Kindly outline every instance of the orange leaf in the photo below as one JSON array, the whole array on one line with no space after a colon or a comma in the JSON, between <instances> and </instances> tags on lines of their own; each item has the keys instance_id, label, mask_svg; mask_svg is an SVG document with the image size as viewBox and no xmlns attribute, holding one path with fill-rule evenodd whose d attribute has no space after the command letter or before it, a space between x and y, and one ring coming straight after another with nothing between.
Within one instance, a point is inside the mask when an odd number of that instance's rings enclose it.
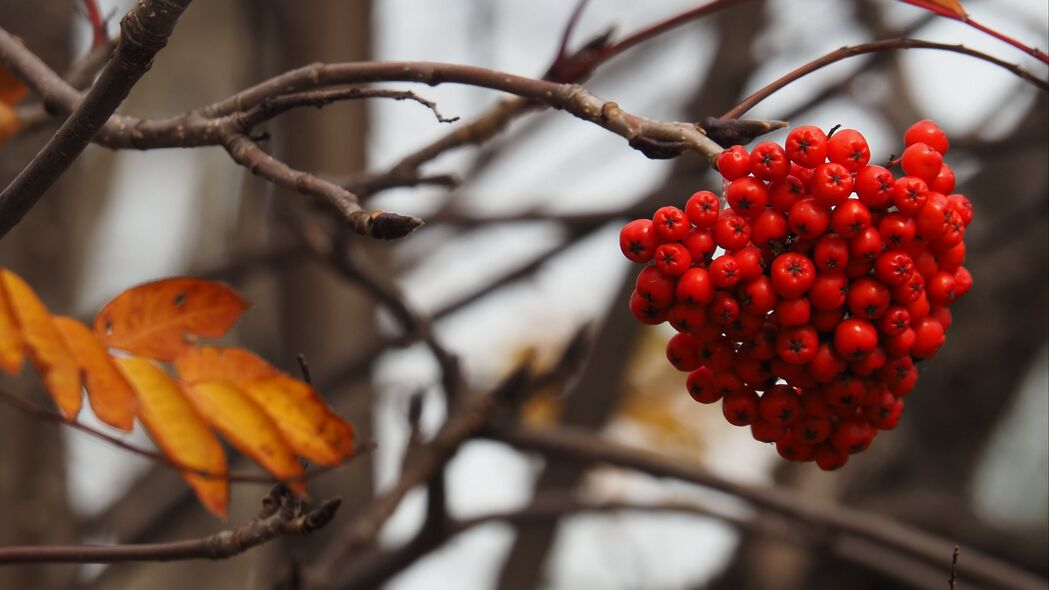
<instances>
[{"instance_id":1,"label":"orange leaf","mask_svg":"<svg viewBox=\"0 0 1049 590\"><path fill-rule=\"evenodd\" d=\"M12 309L4 288L0 284L0 369L11 375L19 374L24 362L25 342Z\"/></svg>"},{"instance_id":2,"label":"orange leaf","mask_svg":"<svg viewBox=\"0 0 1049 590\"><path fill-rule=\"evenodd\" d=\"M290 488L301 495L306 493L305 483L301 478L303 471L300 463L269 415L237 387L224 381L205 381L192 384L184 384L183 391L201 414L228 440L246 455L257 462L278 479L287 481Z\"/></svg>"},{"instance_id":3,"label":"orange leaf","mask_svg":"<svg viewBox=\"0 0 1049 590\"><path fill-rule=\"evenodd\" d=\"M958 0L902 0L902 1L928 10L946 17L958 19L965 19L968 15Z\"/></svg>"},{"instance_id":4,"label":"orange leaf","mask_svg":"<svg viewBox=\"0 0 1049 590\"><path fill-rule=\"evenodd\" d=\"M94 328L100 340L107 346L165 361L171 361L198 337L218 337L223 335L236 321L249 304L230 288L219 283L187 278L173 278L143 284L125 291L109 302L96 317Z\"/></svg>"},{"instance_id":5,"label":"orange leaf","mask_svg":"<svg viewBox=\"0 0 1049 590\"><path fill-rule=\"evenodd\" d=\"M246 350L237 348L195 347L176 358L174 364L182 380L191 383L206 381L226 381L238 387L271 417L291 447L298 455L317 463L332 466L339 464L353 450L354 434L352 427L334 412L330 408L312 387L281 372L256 355Z\"/></svg>"},{"instance_id":6,"label":"orange leaf","mask_svg":"<svg viewBox=\"0 0 1049 590\"><path fill-rule=\"evenodd\" d=\"M28 90L25 84L4 67L0 66L0 102L9 105L13 105L19 101L27 94Z\"/></svg>"},{"instance_id":7,"label":"orange leaf","mask_svg":"<svg viewBox=\"0 0 1049 590\"><path fill-rule=\"evenodd\" d=\"M136 400L134 391L115 365L112 359L90 329L74 318L59 316L51 318L82 371L92 409L97 417L104 423L124 431L130 431L133 426L136 410Z\"/></svg>"},{"instance_id":8,"label":"orange leaf","mask_svg":"<svg viewBox=\"0 0 1049 590\"><path fill-rule=\"evenodd\" d=\"M81 407L82 396L79 366L53 324L48 310L32 289L21 277L6 269L0 269L0 277L13 313L28 347L29 354L46 387L61 410L67 418L74 419Z\"/></svg>"},{"instance_id":9,"label":"orange leaf","mask_svg":"<svg viewBox=\"0 0 1049 590\"><path fill-rule=\"evenodd\" d=\"M228 474L225 453L220 442L192 405L183 395L177 383L160 367L148 359L137 357L114 358L118 367L136 392L139 401L138 416L154 441L167 457L179 465L196 471L180 471L180 474L195 492L198 498L207 509L218 516L226 517L228 507L228 481L224 478Z\"/></svg>"},{"instance_id":10,"label":"orange leaf","mask_svg":"<svg viewBox=\"0 0 1049 590\"><path fill-rule=\"evenodd\" d=\"M0 143L4 143L11 137L18 133L22 127L22 121L15 110L10 106L4 103L0 102Z\"/></svg>"}]
</instances>

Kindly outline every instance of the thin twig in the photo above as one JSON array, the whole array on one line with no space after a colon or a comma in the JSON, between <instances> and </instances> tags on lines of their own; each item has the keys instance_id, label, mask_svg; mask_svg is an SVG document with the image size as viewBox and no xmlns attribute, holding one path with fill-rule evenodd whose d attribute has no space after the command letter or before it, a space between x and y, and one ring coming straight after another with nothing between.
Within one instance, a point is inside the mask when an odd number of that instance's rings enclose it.
<instances>
[{"instance_id":1,"label":"thin twig","mask_svg":"<svg viewBox=\"0 0 1049 590\"><path fill-rule=\"evenodd\" d=\"M304 513L301 503L282 485L278 485L263 499L263 508L254 520L236 529L226 530L198 539L166 543L123 545L78 545L68 546L56 545L0 547L0 565L22 563L110 563L134 561L168 561L206 559L217 560L226 559L282 536L306 536L324 527L332 520L340 505L340 499L328 499L315 509Z\"/></svg>"},{"instance_id":2,"label":"thin twig","mask_svg":"<svg viewBox=\"0 0 1049 590\"><path fill-rule=\"evenodd\" d=\"M945 51L963 54L991 63L1004 69L1042 90L1049 90L1049 82L1037 77L1018 65L1012 64L982 52L959 45L946 44L910 38L895 38L839 48L788 73L755 92L723 115L721 119L734 119L740 117L769 96L791 83L821 68L845 59L869 53L911 49L928 49Z\"/></svg>"},{"instance_id":3,"label":"thin twig","mask_svg":"<svg viewBox=\"0 0 1049 590\"><path fill-rule=\"evenodd\" d=\"M959 546L955 545L952 555L952 559L948 584L949 590L956 590L957 571L957 567L959 555Z\"/></svg>"},{"instance_id":4,"label":"thin twig","mask_svg":"<svg viewBox=\"0 0 1049 590\"><path fill-rule=\"evenodd\" d=\"M36 419L61 425L68 427L103 441L116 447L177 471L195 474L205 478L227 480L232 483L254 483L259 484L290 483L308 480L337 468L329 467L318 467L309 471L298 477L285 480L280 480L268 474L242 473L233 472L223 473L205 470L186 465L161 453L134 445L106 432L68 418L61 414L38 406L16 394L0 389L0 401ZM339 467L346 465L362 454L370 452L375 448L375 443L367 443L356 448Z\"/></svg>"}]
</instances>

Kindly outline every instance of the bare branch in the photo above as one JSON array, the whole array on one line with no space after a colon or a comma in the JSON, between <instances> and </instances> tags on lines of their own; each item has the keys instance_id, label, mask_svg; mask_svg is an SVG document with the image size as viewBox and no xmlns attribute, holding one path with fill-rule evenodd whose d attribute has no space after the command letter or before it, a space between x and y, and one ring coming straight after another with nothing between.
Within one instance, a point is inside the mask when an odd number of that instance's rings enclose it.
<instances>
[{"instance_id":1,"label":"bare branch","mask_svg":"<svg viewBox=\"0 0 1049 590\"><path fill-rule=\"evenodd\" d=\"M878 52L912 49L931 49L964 54L991 63L1008 71L1044 91L1049 91L1049 82L1041 79L1017 65L1009 63L987 54L961 45L954 45L909 38L895 38L857 45L842 47L810 62L790 72L755 92L723 115L721 119L733 119L738 118L772 94L800 78L824 67L851 57Z\"/></svg>"},{"instance_id":2,"label":"bare branch","mask_svg":"<svg viewBox=\"0 0 1049 590\"><path fill-rule=\"evenodd\" d=\"M57 563L109 563L135 561L168 561L206 559L217 560L226 559L282 536L305 536L325 527L333 518L340 505L340 499L328 499L315 509L304 513L302 504L282 485L278 485L263 499L263 507L256 519L239 528L223 531L198 539L166 543L104 546L96 545L0 547L0 565L6 564L36 562Z\"/></svg>"},{"instance_id":3,"label":"bare branch","mask_svg":"<svg viewBox=\"0 0 1049 590\"><path fill-rule=\"evenodd\" d=\"M942 559L954 544L936 536L877 516L837 505L814 502L795 492L773 488L761 488L724 480L697 466L665 458L650 452L626 446L570 427L541 430L521 428L488 430L483 434L519 449L535 451L584 464L605 463L640 471L659 477L668 477L690 482L731 494L760 508L817 526L822 526L898 550L932 565L942 567ZM967 556L964 572L973 579L996 587L1020 590L1044 587L1044 581L1036 576L971 548L964 548Z\"/></svg>"},{"instance_id":4,"label":"bare branch","mask_svg":"<svg viewBox=\"0 0 1049 590\"><path fill-rule=\"evenodd\" d=\"M0 238L6 235L38 201L44 193L68 168L106 122L140 78L151 66L153 58L165 45L181 13L188 7L190 0L142 0L129 11L121 21L122 35L113 57L104 68L99 78L78 106L44 147L0 195Z\"/></svg>"}]
</instances>

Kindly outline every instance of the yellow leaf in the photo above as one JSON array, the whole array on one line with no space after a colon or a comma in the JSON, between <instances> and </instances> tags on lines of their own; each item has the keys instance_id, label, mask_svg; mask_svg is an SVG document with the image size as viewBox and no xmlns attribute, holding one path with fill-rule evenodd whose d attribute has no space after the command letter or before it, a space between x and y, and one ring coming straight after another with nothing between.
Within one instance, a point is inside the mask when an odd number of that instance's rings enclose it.
<instances>
[{"instance_id":1,"label":"yellow leaf","mask_svg":"<svg viewBox=\"0 0 1049 590\"><path fill-rule=\"evenodd\" d=\"M120 372L107 352L88 327L77 320L69 317L57 316L51 319L82 371L92 410L101 421L120 430L130 431L133 426L137 404L134 391Z\"/></svg>"},{"instance_id":2,"label":"yellow leaf","mask_svg":"<svg viewBox=\"0 0 1049 590\"><path fill-rule=\"evenodd\" d=\"M190 402L186 399L178 385L165 371L148 359L137 357L115 358L117 365L136 393L139 401L138 416L158 447L177 464L198 471L180 471L181 475L192 488L203 505L214 514L225 518L228 508L229 484L225 477L228 473L225 453L220 442Z\"/></svg>"},{"instance_id":3,"label":"yellow leaf","mask_svg":"<svg viewBox=\"0 0 1049 590\"><path fill-rule=\"evenodd\" d=\"M957 19L963 19L967 17L967 13L958 0L902 0L902 1L931 11L944 16Z\"/></svg>"},{"instance_id":4,"label":"yellow leaf","mask_svg":"<svg viewBox=\"0 0 1049 590\"><path fill-rule=\"evenodd\" d=\"M227 286L215 282L185 278L175 278L156 281L131 288L107 303L95 319L94 328L99 338L106 346L165 361L171 361L200 337L221 337L236 321L249 304Z\"/></svg>"},{"instance_id":5,"label":"yellow leaf","mask_svg":"<svg viewBox=\"0 0 1049 590\"><path fill-rule=\"evenodd\" d=\"M289 488L301 495L306 493L305 483L301 478L303 472L302 467L292 450L285 441L273 421L262 409L235 386L223 381L206 381L192 384L184 383L183 390L200 413L228 440L243 453L257 462L278 479L287 481Z\"/></svg>"},{"instance_id":6,"label":"yellow leaf","mask_svg":"<svg viewBox=\"0 0 1049 590\"><path fill-rule=\"evenodd\" d=\"M79 366L53 324L48 310L32 289L21 277L6 269L0 269L0 277L13 313L27 345L30 356L46 387L56 403L67 418L74 419L82 405L82 396Z\"/></svg>"},{"instance_id":7,"label":"yellow leaf","mask_svg":"<svg viewBox=\"0 0 1049 590\"><path fill-rule=\"evenodd\" d=\"M354 435L352 427L332 410L312 387L279 371L257 356L243 348L193 347L177 357L174 363L181 379L189 383L208 381L225 381L239 388L271 417L290 446L299 455L316 463L333 466L344 460L353 449Z\"/></svg>"},{"instance_id":8,"label":"yellow leaf","mask_svg":"<svg viewBox=\"0 0 1049 590\"><path fill-rule=\"evenodd\" d=\"M10 303L6 294L6 290L0 284L0 369L9 374L14 375L19 373L24 363L25 342Z\"/></svg>"}]
</instances>

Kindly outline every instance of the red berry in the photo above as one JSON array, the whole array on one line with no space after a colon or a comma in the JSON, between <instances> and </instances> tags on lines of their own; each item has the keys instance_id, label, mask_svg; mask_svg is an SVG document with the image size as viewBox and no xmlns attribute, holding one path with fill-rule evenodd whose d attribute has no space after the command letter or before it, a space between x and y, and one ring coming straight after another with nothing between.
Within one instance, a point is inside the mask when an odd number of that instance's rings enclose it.
<instances>
[{"instance_id":1,"label":"red berry","mask_svg":"<svg viewBox=\"0 0 1049 590\"><path fill-rule=\"evenodd\" d=\"M639 295L636 291L632 293L629 304L632 313L642 323L650 325L655 325L666 321L667 313L667 308L654 306L650 301Z\"/></svg>"},{"instance_id":2,"label":"red berry","mask_svg":"<svg viewBox=\"0 0 1049 590\"><path fill-rule=\"evenodd\" d=\"M792 206L788 215L788 222L792 231L802 238L815 239L823 235L830 223L830 211L824 206L819 204L812 198L806 198L799 201Z\"/></svg>"},{"instance_id":3,"label":"red berry","mask_svg":"<svg viewBox=\"0 0 1049 590\"><path fill-rule=\"evenodd\" d=\"M901 214L912 217L918 213L925 204L928 187L926 183L922 179L915 177L907 176L897 180L893 188L893 202Z\"/></svg>"},{"instance_id":4,"label":"red berry","mask_svg":"<svg viewBox=\"0 0 1049 590\"><path fill-rule=\"evenodd\" d=\"M845 313L845 309L844 304L837 308L822 310L813 310L810 324L820 332L826 334L832 333L844 317Z\"/></svg>"},{"instance_id":5,"label":"red berry","mask_svg":"<svg viewBox=\"0 0 1049 590\"><path fill-rule=\"evenodd\" d=\"M759 399L757 395L753 390L743 389L744 390L732 393L724 397L723 402L723 414L728 422L736 426L746 426L752 424L757 418L757 414Z\"/></svg>"},{"instance_id":6,"label":"red berry","mask_svg":"<svg viewBox=\"0 0 1049 590\"><path fill-rule=\"evenodd\" d=\"M928 119L924 119L912 125L904 134L904 144L908 146L918 143L924 143L932 147L941 154L946 154L949 148L949 142L945 133L932 121Z\"/></svg>"},{"instance_id":7,"label":"red berry","mask_svg":"<svg viewBox=\"0 0 1049 590\"><path fill-rule=\"evenodd\" d=\"M929 182L930 189L944 194L950 194L955 189L956 180L953 171L947 164L942 164L939 172L935 178Z\"/></svg>"},{"instance_id":8,"label":"red berry","mask_svg":"<svg viewBox=\"0 0 1049 590\"><path fill-rule=\"evenodd\" d=\"M815 448L811 445L799 441L789 433L776 441L776 449L780 456L789 461L804 462L813 460Z\"/></svg>"},{"instance_id":9,"label":"red berry","mask_svg":"<svg viewBox=\"0 0 1049 590\"><path fill-rule=\"evenodd\" d=\"M667 313L667 320L674 329L682 333L696 334L706 323L707 317L705 308L692 306L682 303L678 303L671 306Z\"/></svg>"},{"instance_id":10,"label":"red berry","mask_svg":"<svg viewBox=\"0 0 1049 590\"><path fill-rule=\"evenodd\" d=\"M734 256L724 254L713 260L709 267L709 274L714 286L721 288L729 288L735 286L741 279L739 268Z\"/></svg>"},{"instance_id":11,"label":"red berry","mask_svg":"<svg viewBox=\"0 0 1049 590\"><path fill-rule=\"evenodd\" d=\"M841 237L830 235L826 235L818 239L813 252L813 260L818 269L823 272L831 272L840 271L845 268L848 262L848 242Z\"/></svg>"},{"instance_id":12,"label":"red berry","mask_svg":"<svg viewBox=\"0 0 1049 590\"><path fill-rule=\"evenodd\" d=\"M953 273L941 271L935 274L928 282L926 286L926 293L930 303L934 305L944 305L953 303L957 296L956 283Z\"/></svg>"},{"instance_id":13,"label":"red berry","mask_svg":"<svg viewBox=\"0 0 1049 590\"><path fill-rule=\"evenodd\" d=\"M854 454L865 450L870 444L875 434L874 430L865 419L857 417L848 417L840 420L830 438L832 444L836 450L843 453Z\"/></svg>"},{"instance_id":14,"label":"red berry","mask_svg":"<svg viewBox=\"0 0 1049 590\"><path fill-rule=\"evenodd\" d=\"M879 255L874 264L874 273L879 280L889 286L898 286L906 283L914 272L914 264L911 258L905 253L894 250L890 250Z\"/></svg>"},{"instance_id":15,"label":"red berry","mask_svg":"<svg viewBox=\"0 0 1049 590\"><path fill-rule=\"evenodd\" d=\"M763 315L772 310L777 304L778 297L769 278L765 276L762 276L757 279L742 286L739 292L741 309L747 313L757 315Z\"/></svg>"},{"instance_id":16,"label":"red berry","mask_svg":"<svg viewBox=\"0 0 1049 590\"><path fill-rule=\"evenodd\" d=\"M750 218L754 217L766 207L769 199L769 191L765 183L751 176L747 176L731 182L726 189L725 196L726 201L733 211L742 217Z\"/></svg>"},{"instance_id":17,"label":"red berry","mask_svg":"<svg viewBox=\"0 0 1049 590\"><path fill-rule=\"evenodd\" d=\"M908 245L915 239L917 232L917 226L913 218L909 217L897 212L893 212L885 215L878 224L879 233L885 241L887 247L891 249L900 248Z\"/></svg>"},{"instance_id":18,"label":"red berry","mask_svg":"<svg viewBox=\"0 0 1049 590\"><path fill-rule=\"evenodd\" d=\"M637 219L626 224L620 232L620 247L625 257L634 262L643 264L649 262L653 257L656 249L660 243L660 239L654 230L652 221L647 219Z\"/></svg>"},{"instance_id":19,"label":"red berry","mask_svg":"<svg viewBox=\"0 0 1049 590\"><path fill-rule=\"evenodd\" d=\"M760 248L768 248L777 243L785 241L789 233L788 221L784 214L771 208L766 208L754 219L751 225L751 240L754 245Z\"/></svg>"},{"instance_id":20,"label":"red berry","mask_svg":"<svg viewBox=\"0 0 1049 590\"><path fill-rule=\"evenodd\" d=\"M776 385L761 396L758 408L759 416L768 423L781 426L787 426L794 422L800 415L801 400L797 390L787 385Z\"/></svg>"},{"instance_id":21,"label":"red berry","mask_svg":"<svg viewBox=\"0 0 1049 590\"><path fill-rule=\"evenodd\" d=\"M951 204L953 209L961 216L962 223L967 227L973 218L973 207L971 203L964 195L958 194L948 194L948 199Z\"/></svg>"},{"instance_id":22,"label":"red berry","mask_svg":"<svg viewBox=\"0 0 1049 590\"><path fill-rule=\"evenodd\" d=\"M780 358L793 365L803 365L808 363L815 357L819 344L818 332L812 326L805 325L785 328L780 331L777 341L777 352Z\"/></svg>"},{"instance_id":23,"label":"red berry","mask_svg":"<svg viewBox=\"0 0 1049 590\"><path fill-rule=\"evenodd\" d=\"M685 333L677 333L668 342L666 350L666 354L669 361L677 370L686 372L695 370L699 368L701 364L699 346L695 339L690 335Z\"/></svg>"},{"instance_id":24,"label":"red berry","mask_svg":"<svg viewBox=\"0 0 1049 590\"><path fill-rule=\"evenodd\" d=\"M916 176L930 183L936 179L943 165L943 155L927 144L919 142L910 145L905 149L901 158L901 162L904 172L909 176Z\"/></svg>"},{"instance_id":25,"label":"red berry","mask_svg":"<svg viewBox=\"0 0 1049 590\"><path fill-rule=\"evenodd\" d=\"M777 257L772 264L771 275L772 283L775 290L781 297L800 297L811 287L816 277L815 266L809 258L795 252L787 252Z\"/></svg>"},{"instance_id":26,"label":"red berry","mask_svg":"<svg viewBox=\"0 0 1049 590\"><path fill-rule=\"evenodd\" d=\"M955 299L956 299L967 293L973 285L973 278L970 272L964 267L961 266L954 271L955 285Z\"/></svg>"},{"instance_id":27,"label":"red berry","mask_svg":"<svg viewBox=\"0 0 1049 590\"><path fill-rule=\"evenodd\" d=\"M785 142L785 153L791 161L806 168L815 168L826 160L828 139L822 130L814 126L802 126L794 129L788 136Z\"/></svg>"},{"instance_id":28,"label":"red berry","mask_svg":"<svg viewBox=\"0 0 1049 590\"><path fill-rule=\"evenodd\" d=\"M791 431L795 438L807 444L816 445L828 439L832 430L832 423L828 416L824 417L813 416L809 415L791 426Z\"/></svg>"},{"instance_id":29,"label":"red berry","mask_svg":"<svg viewBox=\"0 0 1049 590\"><path fill-rule=\"evenodd\" d=\"M667 307L674 301L675 281L657 270L655 266L650 265L645 267L638 275L636 282L636 292L641 296L657 307Z\"/></svg>"},{"instance_id":30,"label":"red berry","mask_svg":"<svg viewBox=\"0 0 1049 590\"><path fill-rule=\"evenodd\" d=\"M833 349L830 343L824 342L819 345L816 353L810 362L808 368L810 375L819 382L825 383L832 381L838 377L848 366L845 360L840 357Z\"/></svg>"},{"instance_id":31,"label":"red berry","mask_svg":"<svg viewBox=\"0 0 1049 590\"><path fill-rule=\"evenodd\" d=\"M682 274L687 271L691 264L691 257L687 249L681 243L663 243L656 249L655 258L655 268L667 276L677 276Z\"/></svg>"},{"instance_id":32,"label":"red berry","mask_svg":"<svg viewBox=\"0 0 1049 590\"><path fill-rule=\"evenodd\" d=\"M714 297L714 286L707 270L699 268L690 268L678 279L675 290L675 297L678 302L690 305L701 306L708 304Z\"/></svg>"},{"instance_id":33,"label":"red berry","mask_svg":"<svg viewBox=\"0 0 1049 590\"><path fill-rule=\"evenodd\" d=\"M867 165L870 159L870 151L864 136L857 131L852 129L841 129L828 139L828 159L832 162L843 165L850 172L857 172Z\"/></svg>"},{"instance_id":34,"label":"red berry","mask_svg":"<svg viewBox=\"0 0 1049 590\"><path fill-rule=\"evenodd\" d=\"M953 214L947 197L940 193L929 190L926 194L926 202L915 218L918 235L930 240L942 236L950 230L950 218Z\"/></svg>"},{"instance_id":35,"label":"red berry","mask_svg":"<svg viewBox=\"0 0 1049 590\"><path fill-rule=\"evenodd\" d=\"M852 192L854 183L852 175L848 168L840 164L831 162L823 164L816 168L811 182L810 189L813 198L820 204L826 207L831 207L843 203Z\"/></svg>"},{"instance_id":36,"label":"red berry","mask_svg":"<svg viewBox=\"0 0 1049 590\"><path fill-rule=\"evenodd\" d=\"M693 263L697 264L701 264L710 259L717 247L713 234L709 229L697 228L692 229L681 242L688 251Z\"/></svg>"},{"instance_id":37,"label":"red berry","mask_svg":"<svg viewBox=\"0 0 1049 590\"><path fill-rule=\"evenodd\" d=\"M774 424L759 418L750 425L752 436L756 441L771 443L775 442L783 437L787 434L787 430L785 426Z\"/></svg>"},{"instance_id":38,"label":"red berry","mask_svg":"<svg viewBox=\"0 0 1049 590\"><path fill-rule=\"evenodd\" d=\"M884 248L884 243L877 229L868 226L849 239L849 253L850 261L856 261L872 263L880 256Z\"/></svg>"},{"instance_id":39,"label":"red berry","mask_svg":"<svg viewBox=\"0 0 1049 590\"><path fill-rule=\"evenodd\" d=\"M771 183L769 187L769 205L776 210L783 213L787 213L795 203L805 197L807 192L806 186L795 176L790 175L785 178Z\"/></svg>"},{"instance_id":40,"label":"red berry","mask_svg":"<svg viewBox=\"0 0 1049 590\"><path fill-rule=\"evenodd\" d=\"M854 360L862 358L874 351L878 342L877 332L873 325L864 320L852 318L842 321L834 331L834 346L837 353L847 360Z\"/></svg>"},{"instance_id":41,"label":"red berry","mask_svg":"<svg viewBox=\"0 0 1049 590\"><path fill-rule=\"evenodd\" d=\"M871 214L867 206L857 199L848 199L834 209L831 215L831 229L840 236L846 238L852 237L871 225Z\"/></svg>"},{"instance_id":42,"label":"red berry","mask_svg":"<svg viewBox=\"0 0 1049 590\"><path fill-rule=\"evenodd\" d=\"M848 454L837 450L827 442L816 447L813 456L815 462L820 469L826 471L831 471L836 470L844 466L848 460Z\"/></svg>"},{"instance_id":43,"label":"red berry","mask_svg":"<svg viewBox=\"0 0 1049 590\"><path fill-rule=\"evenodd\" d=\"M741 281L749 282L754 280L763 275L764 269L764 260L761 251L753 246L747 246L741 249L733 251L730 253L736 260L740 271Z\"/></svg>"},{"instance_id":44,"label":"red berry","mask_svg":"<svg viewBox=\"0 0 1049 590\"><path fill-rule=\"evenodd\" d=\"M789 175L790 163L782 147L773 142L766 141L756 145L750 155L750 165L751 173L756 177L763 180L779 180Z\"/></svg>"},{"instance_id":45,"label":"red berry","mask_svg":"<svg viewBox=\"0 0 1049 590\"><path fill-rule=\"evenodd\" d=\"M658 209L653 216L653 223L656 234L664 241L677 241L683 239L688 233L690 228L689 221L683 210L673 206L665 206Z\"/></svg>"},{"instance_id":46,"label":"red berry","mask_svg":"<svg viewBox=\"0 0 1049 590\"><path fill-rule=\"evenodd\" d=\"M689 373L686 383L686 387L689 393L694 400L700 403L707 404L713 403L721 399L721 394L714 385L713 380L713 372L708 368L704 366Z\"/></svg>"},{"instance_id":47,"label":"red berry","mask_svg":"<svg viewBox=\"0 0 1049 590\"><path fill-rule=\"evenodd\" d=\"M851 314L856 317L871 320L881 317L888 308L890 301L890 291L881 281L865 277L852 282L847 292L847 305Z\"/></svg>"},{"instance_id":48,"label":"red berry","mask_svg":"<svg viewBox=\"0 0 1049 590\"><path fill-rule=\"evenodd\" d=\"M892 205L892 193L895 182L893 174L885 168L877 165L868 165L859 171L855 179L854 186L856 193L861 201L872 209L884 209Z\"/></svg>"},{"instance_id":49,"label":"red berry","mask_svg":"<svg viewBox=\"0 0 1049 590\"><path fill-rule=\"evenodd\" d=\"M730 181L747 176L750 172L750 157L743 146L737 145L723 151L718 157L716 163L717 168L722 177Z\"/></svg>"},{"instance_id":50,"label":"red berry","mask_svg":"<svg viewBox=\"0 0 1049 590\"><path fill-rule=\"evenodd\" d=\"M686 204L685 212L688 219L695 226L708 229L713 227L719 217L720 209L720 202L717 196L713 192L702 190L693 194L689 199Z\"/></svg>"},{"instance_id":51,"label":"red berry","mask_svg":"<svg viewBox=\"0 0 1049 590\"><path fill-rule=\"evenodd\" d=\"M748 222L743 218L737 215L729 214L725 214L718 221L715 227L714 232L715 240L717 244L726 250L734 250L742 248L748 243L751 233L751 228Z\"/></svg>"},{"instance_id":52,"label":"red berry","mask_svg":"<svg viewBox=\"0 0 1049 590\"><path fill-rule=\"evenodd\" d=\"M812 313L811 304L808 298L804 297L796 297L798 298L780 299L775 305L775 316L776 320L780 326L784 327L805 325L809 323Z\"/></svg>"},{"instance_id":53,"label":"red berry","mask_svg":"<svg viewBox=\"0 0 1049 590\"><path fill-rule=\"evenodd\" d=\"M736 320L739 314L740 310L739 302L727 292L721 291L717 291L711 303L707 309L708 318L713 322L720 325L726 325Z\"/></svg>"},{"instance_id":54,"label":"red berry","mask_svg":"<svg viewBox=\"0 0 1049 590\"><path fill-rule=\"evenodd\" d=\"M895 336L900 334L910 327L910 315L906 308L898 304L892 304L880 318L878 324L878 329L884 334L888 336Z\"/></svg>"},{"instance_id":55,"label":"red berry","mask_svg":"<svg viewBox=\"0 0 1049 590\"><path fill-rule=\"evenodd\" d=\"M808 297L813 308L817 310L832 310L845 306L848 283L848 277L842 272L828 272L817 274L810 288Z\"/></svg>"}]
</instances>

